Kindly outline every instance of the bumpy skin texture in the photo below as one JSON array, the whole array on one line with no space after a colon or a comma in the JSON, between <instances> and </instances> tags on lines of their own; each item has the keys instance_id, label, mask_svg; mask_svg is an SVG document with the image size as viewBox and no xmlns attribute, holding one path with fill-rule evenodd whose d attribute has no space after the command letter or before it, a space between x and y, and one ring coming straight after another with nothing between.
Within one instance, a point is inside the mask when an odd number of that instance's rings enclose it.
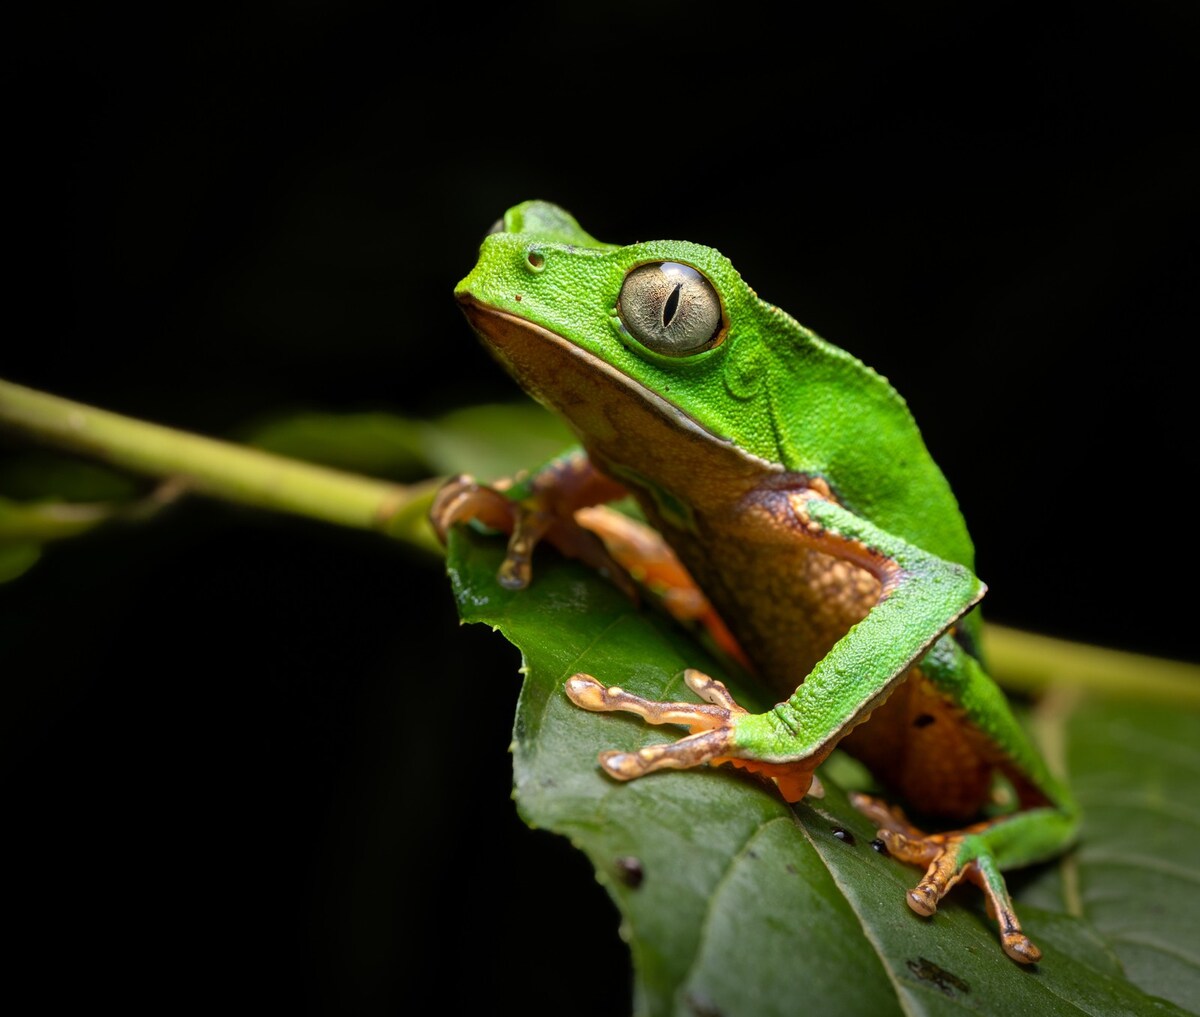
<instances>
[{"instance_id":1,"label":"bumpy skin texture","mask_svg":"<svg viewBox=\"0 0 1200 1017\"><path fill-rule=\"evenodd\" d=\"M704 675L687 682L706 704L655 704L579 675L565 689L576 704L592 710L629 710L654 723L686 724L693 734L673 744L601 758L610 775L626 780L659 769L730 761L772 775L789 801L805 794L814 769L838 743L860 756L880 779L921 814L965 822L987 804L995 774L1004 774L1017 793L1019 812L956 837L931 838L865 799L895 854L930 870L908 903L924 914L964 875L988 891L1010 957L1028 963L1039 955L1019 930L998 869L1051 856L1075 835L1075 806L1017 725L977 657L980 616L972 610L985 590L973 573L973 547L950 487L929 454L903 401L881 376L756 296L721 253L698 244L660 240L621 247L597 242L557 206L531 201L510 210L482 245L477 265L455 290L466 315L489 349L530 394L563 416L578 436L595 470L624 485L715 606L760 675L781 698L773 711L749 715ZM706 277L720 301L721 328L711 347L685 356L661 356L629 330L622 286L633 269L662 262L688 265Z\"/></svg>"}]
</instances>

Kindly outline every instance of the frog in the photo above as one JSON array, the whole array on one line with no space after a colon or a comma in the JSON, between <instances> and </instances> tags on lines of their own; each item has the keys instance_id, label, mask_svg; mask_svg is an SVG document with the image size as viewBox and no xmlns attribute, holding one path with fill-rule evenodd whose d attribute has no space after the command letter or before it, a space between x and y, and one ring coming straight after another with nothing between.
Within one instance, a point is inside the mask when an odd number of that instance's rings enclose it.
<instances>
[{"instance_id":1,"label":"frog","mask_svg":"<svg viewBox=\"0 0 1200 1017\"><path fill-rule=\"evenodd\" d=\"M836 747L859 760L877 781L871 793L853 791L851 803L872 821L888 854L924 872L905 896L910 909L927 918L963 879L980 887L1004 953L1020 965L1034 967L1043 955L1021 926L1003 873L1061 856L1076 842L1081 814L1067 783L1047 764L985 665L980 604L987 587L974 573L974 545L949 482L930 454L909 407L885 377L757 295L723 253L693 241L650 240L621 245L597 241L565 208L539 199L512 206L484 237L476 263L453 293L482 344L528 394L565 420L578 444L527 475L488 484L462 474L443 485L430 509L434 528L444 541L453 525L471 523L509 536L498 581L514 591L530 585L534 549L546 543L600 571L634 598L647 582L676 596L678 618L698 619L774 699L774 707L755 713L740 705L722 682L693 667L682 675L695 700L654 701L582 672L567 678L562 691L577 708L598 713L621 712L687 732L633 751L605 750L597 765L617 782L647 778L660 771L728 765L774 787L789 804L822 793L818 771ZM637 507L633 517L612 510L623 498Z\"/></svg>"}]
</instances>

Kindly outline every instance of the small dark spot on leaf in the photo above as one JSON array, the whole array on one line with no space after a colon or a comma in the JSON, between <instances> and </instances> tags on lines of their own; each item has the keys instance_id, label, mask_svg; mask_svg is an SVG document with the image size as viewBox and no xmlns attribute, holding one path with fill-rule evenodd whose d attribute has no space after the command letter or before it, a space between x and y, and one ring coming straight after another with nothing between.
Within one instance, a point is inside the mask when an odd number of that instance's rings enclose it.
<instances>
[{"instance_id":1,"label":"small dark spot on leaf","mask_svg":"<svg viewBox=\"0 0 1200 1017\"><path fill-rule=\"evenodd\" d=\"M923 957L916 960L907 960L906 965L918 978L935 986L946 995L954 996L956 992L966 994L970 992L970 985L964 980Z\"/></svg>"},{"instance_id":2,"label":"small dark spot on leaf","mask_svg":"<svg viewBox=\"0 0 1200 1017\"><path fill-rule=\"evenodd\" d=\"M926 713L922 713L913 720L913 726L917 728L923 728L935 722L935 718L933 715Z\"/></svg>"},{"instance_id":3,"label":"small dark spot on leaf","mask_svg":"<svg viewBox=\"0 0 1200 1017\"><path fill-rule=\"evenodd\" d=\"M625 885L635 889L641 886L645 875L641 860L634 856L622 856L615 859L614 865L618 876Z\"/></svg>"},{"instance_id":4,"label":"small dark spot on leaf","mask_svg":"<svg viewBox=\"0 0 1200 1017\"><path fill-rule=\"evenodd\" d=\"M856 845L856 840L853 834L844 828L834 826L832 832L834 837L851 846Z\"/></svg>"},{"instance_id":5,"label":"small dark spot on leaf","mask_svg":"<svg viewBox=\"0 0 1200 1017\"><path fill-rule=\"evenodd\" d=\"M754 859L758 859L759 855L756 851L752 849L748 849L746 853L749 858Z\"/></svg>"},{"instance_id":6,"label":"small dark spot on leaf","mask_svg":"<svg viewBox=\"0 0 1200 1017\"><path fill-rule=\"evenodd\" d=\"M793 864L789 862L785 866L786 871L793 875L798 874L798 871Z\"/></svg>"},{"instance_id":7,"label":"small dark spot on leaf","mask_svg":"<svg viewBox=\"0 0 1200 1017\"><path fill-rule=\"evenodd\" d=\"M889 853L886 845L880 838L873 838L869 845L877 852L885 855Z\"/></svg>"}]
</instances>

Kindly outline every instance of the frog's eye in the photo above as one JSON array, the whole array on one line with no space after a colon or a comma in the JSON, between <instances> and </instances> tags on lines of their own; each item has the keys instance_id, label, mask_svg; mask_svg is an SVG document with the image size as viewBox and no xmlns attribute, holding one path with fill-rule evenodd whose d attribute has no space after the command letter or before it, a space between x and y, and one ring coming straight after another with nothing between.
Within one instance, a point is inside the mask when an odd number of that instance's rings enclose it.
<instances>
[{"instance_id":1,"label":"frog's eye","mask_svg":"<svg viewBox=\"0 0 1200 1017\"><path fill-rule=\"evenodd\" d=\"M724 323L720 298L708 280L696 269L680 263L661 262L639 265L626 276L620 293L618 313L628 332L651 352L670 357L688 356L715 347L724 337Z\"/></svg>"}]
</instances>

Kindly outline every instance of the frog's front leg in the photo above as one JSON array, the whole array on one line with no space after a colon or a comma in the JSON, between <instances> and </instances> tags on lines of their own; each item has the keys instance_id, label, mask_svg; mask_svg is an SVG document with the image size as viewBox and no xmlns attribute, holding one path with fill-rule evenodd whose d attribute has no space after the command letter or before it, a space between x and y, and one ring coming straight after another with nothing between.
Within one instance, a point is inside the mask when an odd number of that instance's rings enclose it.
<instances>
[{"instance_id":1,"label":"frog's front leg","mask_svg":"<svg viewBox=\"0 0 1200 1017\"><path fill-rule=\"evenodd\" d=\"M636 602L641 588L648 589L677 620L703 628L719 650L748 669L752 668L742 649L660 533L610 507L607 503L626 496L626 488L595 468L584 450L576 447L556 456L533 472L486 485L465 474L451 478L438 490L430 511L431 523L443 544L452 525L473 521L509 535L508 548L496 578L507 589L523 589L530 584L534 551L539 543L548 542L567 557L578 559L606 577Z\"/></svg>"},{"instance_id":2,"label":"frog's front leg","mask_svg":"<svg viewBox=\"0 0 1200 1017\"><path fill-rule=\"evenodd\" d=\"M451 478L438 492L430 509L430 519L439 538L444 542L452 525L472 521L509 535L507 552L498 574L499 583L510 590L527 588L531 579L533 553L538 543L548 542L568 557L580 560L608 578L635 600L636 587L628 573L607 550L599 537L576 520L577 511L620 498L626 493L624 487L594 468L582 449L573 448L550 460L536 471L490 485L480 484L466 474Z\"/></svg>"},{"instance_id":3,"label":"frog's front leg","mask_svg":"<svg viewBox=\"0 0 1200 1017\"><path fill-rule=\"evenodd\" d=\"M938 638L983 595L983 586L968 570L930 555L877 528L811 491L768 492L749 504L749 533L787 534L813 548L846 559L873 573L880 582L880 600L816 665L789 699L763 714L751 714L737 706L720 683L690 677L687 682L707 704L656 703L601 684L589 676L577 675L567 684L566 694L583 709L631 711L654 723L680 723L695 733L671 744L650 746L635 753L602 753L600 762L609 774L624 781L658 770L725 762L750 767L774 778L787 801L804 797L812 771L853 727L866 720L920 657L922 676L962 714L962 721L986 732L1002 750L1001 768L1011 780L1019 800L1019 812L949 833L925 834L876 800L860 796L855 803L877 821L885 842L896 858L926 867L925 878L907 895L910 908L930 916L945 893L964 877L984 889L1007 955L1022 963L1035 963L1041 953L1021 931L1000 870L1051 857L1073 838L1077 819L1069 794L1050 774L1007 708L1003 696L977 662L949 638ZM916 802L937 813L938 801Z\"/></svg>"},{"instance_id":4,"label":"frog's front leg","mask_svg":"<svg viewBox=\"0 0 1200 1017\"><path fill-rule=\"evenodd\" d=\"M823 794L814 772L829 752L801 760L774 762L741 756L735 737L736 721L750 714L736 702L723 683L698 670L689 668L684 671L684 681L705 703L653 701L630 693L617 686L606 687L590 674L578 673L566 681L565 692L575 705L594 712L630 712L655 725L674 724L687 727L692 734L670 743L646 746L632 753L609 749L599 754L600 764L612 778L627 781L664 769L688 769L707 763L715 765L727 763L773 779L786 801L796 802L808 794Z\"/></svg>"},{"instance_id":5,"label":"frog's front leg","mask_svg":"<svg viewBox=\"0 0 1200 1017\"><path fill-rule=\"evenodd\" d=\"M680 702L661 702L644 699L615 686L607 688L590 675L580 673L567 680L565 690L572 702L585 709L599 712L622 711L636 714L651 724L675 724L685 726L693 733L669 746L650 746L633 753L610 750L601 754L600 759L605 769L617 779L628 780L662 768L689 768L725 755L732 746L732 718L748 713L734 701L724 684L695 669L686 669L683 681L706 702L699 704Z\"/></svg>"},{"instance_id":6,"label":"frog's front leg","mask_svg":"<svg viewBox=\"0 0 1200 1017\"><path fill-rule=\"evenodd\" d=\"M627 710L656 723L681 723L700 733L671 744L648 747L636 753L602 754L600 763L613 778L628 780L658 770L727 762L769 775L789 801L799 800L808 791L814 771L844 734L881 702L898 679L941 633L982 596L984 586L964 567L936 558L864 521L808 487L796 489L769 488L751 495L739 508L738 532L761 544L768 555L773 545L797 543L851 562L873 573L880 581L882 596L867 616L838 641L807 677L798 676L799 687L790 699L760 715L709 701L707 708L685 703L654 704L616 688L606 689L591 676L576 675L565 690L575 704L589 710ZM712 706L725 711L716 721Z\"/></svg>"}]
</instances>

